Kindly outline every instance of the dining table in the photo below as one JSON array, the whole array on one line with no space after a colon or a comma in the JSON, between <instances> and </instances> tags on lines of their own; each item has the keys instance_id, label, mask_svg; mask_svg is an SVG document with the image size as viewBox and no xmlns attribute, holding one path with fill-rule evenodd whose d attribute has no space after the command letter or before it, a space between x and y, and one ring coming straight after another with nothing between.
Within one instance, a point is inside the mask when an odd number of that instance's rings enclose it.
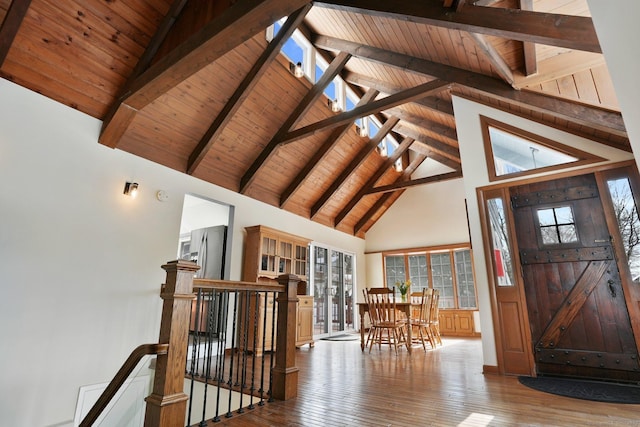
<instances>
[{"instance_id":1,"label":"dining table","mask_svg":"<svg viewBox=\"0 0 640 427\"><path fill-rule=\"evenodd\" d=\"M365 345L365 334L364 321L365 315L369 310L369 305L365 302L359 302L357 303L360 319L360 332L361 350L364 351ZM395 302L396 309L404 313L407 319L407 323L410 322L412 314L412 307L419 306L419 304L408 301L404 301L400 302ZM412 354L412 327L407 327L407 335L406 346L409 353Z\"/></svg>"}]
</instances>

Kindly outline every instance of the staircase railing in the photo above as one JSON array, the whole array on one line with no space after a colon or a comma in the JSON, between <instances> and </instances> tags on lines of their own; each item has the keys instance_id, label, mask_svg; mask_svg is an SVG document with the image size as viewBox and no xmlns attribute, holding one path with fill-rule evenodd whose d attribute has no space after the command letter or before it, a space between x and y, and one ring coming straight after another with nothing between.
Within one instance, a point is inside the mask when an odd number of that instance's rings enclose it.
<instances>
[{"instance_id":1,"label":"staircase railing","mask_svg":"<svg viewBox=\"0 0 640 427\"><path fill-rule=\"evenodd\" d=\"M131 374L142 358L147 355L153 355L166 354L169 344L144 344L139 346L132 352L98 399L86 415L80 424L80 427L91 427L102 413L126 380Z\"/></svg>"},{"instance_id":2,"label":"staircase railing","mask_svg":"<svg viewBox=\"0 0 640 427\"><path fill-rule=\"evenodd\" d=\"M253 407L253 396L258 392L259 404L263 403L265 395L270 399L287 400L297 396L298 369L295 365L296 314L298 277L294 275L283 275L278 277L277 284L266 284L247 282L194 279L194 274L200 268L195 263L184 260L170 261L161 267L166 271L166 279L160 294L163 304L159 338L159 344L149 344L138 347L125 362L112 381L82 422L80 427L89 427L93 424L144 355L157 354L154 380L152 393L146 398L145 427L184 427L186 416L188 426L187 403L190 398L185 392L185 374L190 372L187 368L187 354L190 336L204 331L208 334L215 333L225 336L220 353L206 353L207 364L216 355L222 361L228 356L231 364L236 356L236 371L221 369L213 375L209 364L205 370L205 383L212 379L219 381L226 375L227 386L232 389L236 381L241 392L249 392L249 409ZM250 309L252 299L268 298L275 295L276 302L272 316L272 342L275 341L275 348L261 347L262 361L256 364L256 346L249 348L248 316L257 316ZM212 292L222 297L225 309L217 311L215 323L207 313L204 318L196 308L193 320L194 300L198 299L194 291L194 280L198 295L202 296L204 292ZM252 336L257 339L259 319L254 317ZM193 326L206 318L207 329ZM260 384L257 391L254 378L260 370ZM252 379L247 381L247 369L250 365ZM269 362L265 362L264 353L269 353ZM238 326L241 322L245 322L243 327ZM230 328L228 321L234 322ZM228 410L226 416L232 416Z\"/></svg>"}]
</instances>

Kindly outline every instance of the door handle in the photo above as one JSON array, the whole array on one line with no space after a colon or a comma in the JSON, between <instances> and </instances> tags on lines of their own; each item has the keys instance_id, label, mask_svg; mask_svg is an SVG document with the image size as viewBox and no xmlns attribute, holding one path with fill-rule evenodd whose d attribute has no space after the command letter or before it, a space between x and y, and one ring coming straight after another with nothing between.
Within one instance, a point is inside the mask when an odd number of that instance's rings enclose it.
<instances>
[{"instance_id":1,"label":"door handle","mask_svg":"<svg viewBox=\"0 0 640 427\"><path fill-rule=\"evenodd\" d=\"M616 296L616 291L614 286L614 281L610 279L611 280L608 280L609 291L610 291L612 297L615 298Z\"/></svg>"},{"instance_id":2,"label":"door handle","mask_svg":"<svg viewBox=\"0 0 640 427\"><path fill-rule=\"evenodd\" d=\"M610 239L596 239L595 238L594 243L605 243L610 242Z\"/></svg>"}]
</instances>

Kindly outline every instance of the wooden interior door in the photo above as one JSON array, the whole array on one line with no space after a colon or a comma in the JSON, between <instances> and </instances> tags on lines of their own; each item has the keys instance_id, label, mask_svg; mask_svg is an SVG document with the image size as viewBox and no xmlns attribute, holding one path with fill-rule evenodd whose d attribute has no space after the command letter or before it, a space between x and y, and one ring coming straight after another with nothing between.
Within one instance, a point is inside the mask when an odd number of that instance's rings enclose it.
<instances>
[{"instance_id":1,"label":"wooden interior door","mask_svg":"<svg viewBox=\"0 0 640 427\"><path fill-rule=\"evenodd\" d=\"M536 370L538 374L550 374L611 380L640 381L639 356L631 325L619 272L611 243L611 233L608 229L595 177L590 174L581 176L519 186L511 189L511 200L526 298Z\"/></svg>"}]
</instances>

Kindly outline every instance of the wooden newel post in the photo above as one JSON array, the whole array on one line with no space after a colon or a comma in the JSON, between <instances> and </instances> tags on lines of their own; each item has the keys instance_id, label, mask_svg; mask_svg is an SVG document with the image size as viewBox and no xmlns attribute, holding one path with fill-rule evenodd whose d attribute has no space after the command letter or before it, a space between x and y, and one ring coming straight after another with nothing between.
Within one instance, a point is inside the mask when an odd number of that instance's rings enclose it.
<instances>
[{"instance_id":1,"label":"wooden newel post","mask_svg":"<svg viewBox=\"0 0 640 427\"><path fill-rule=\"evenodd\" d=\"M167 353L157 357L153 392L146 399L145 427L184 427L188 396L184 392L184 382L189 326L192 302L195 297L193 290L193 280L194 274L200 267L193 262L182 260L169 262L161 267L167 272L165 286L161 293L163 304L159 344L170 344Z\"/></svg>"},{"instance_id":2,"label":"wooden newel post","mask_svg":"<svg viewBox=\"0 0 640 427\"><path fill-rule=\"evenodd\" d=\"M298 381L298 369L296 366L296 346L295 348L297 322L296 315L296 310L298 301L297 292L297 285L300 280L296 275L282 275L278 277L278 282L286 287L285 293L278 293L277 301L278 305L277 322L276 357L276 361L275 365L272 369L272 376L273 380L272 389L272 395L275 399L282 400L287 400L297 397Z\"/></svg>"}]
</instances>

